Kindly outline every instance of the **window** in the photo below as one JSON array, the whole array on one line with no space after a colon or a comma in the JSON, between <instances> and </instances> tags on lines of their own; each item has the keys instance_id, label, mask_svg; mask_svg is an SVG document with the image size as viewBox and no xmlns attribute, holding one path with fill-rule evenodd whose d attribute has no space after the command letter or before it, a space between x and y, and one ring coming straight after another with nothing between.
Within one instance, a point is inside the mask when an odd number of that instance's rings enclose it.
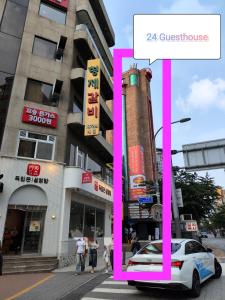
<instances>
[{"instance_id":1,"label":"window","mask_svg":"<svg viewBox=\"0 0 225 300\"><path fill-rule=\"evenodd\" d=\"M46 58L51 59L55 59L55 55L57 47L57 43L41 38L36 36L34 39L33 52L33 54Z\"/></svg>"},{"instance_id":2,"label":"window","mask_svg":"<svg viewBox=\"0 0 225 300\"><path fill-rule=\"evenodd\" d=\"M46 4L42 3L40 5L39 15L40 15L56 22L61 24L65 24L66 22L66 12L65 12L61 10Z\"/></svg>"},{"instance_id":3,"label":"window","mask_svg":"<svg viewBox=\"0 0 225 300\"><path fill-rule=\"evenodd\" d=\"M24 25L26 17L27 9L26 7L17 4L10 1L7 1L1 25L1 31L8 34L21 38L23 33Z\"/></svg>"},{"instance_id":4,"label":"window","mask_svg":"<svg viewBox=\"0 0 225 300\"><path fill-rule=\"evenodd\" d=\"M49 160L53 160L54 149L55 145L55 137L51 136L33 133L23 130L21 130L19 134L19 144L17 156L21 157L34 158L38 159Z\"/></svg>"},{"instance_id":5,"label":"window","mask_svg":"<svg viewBox=\"0 0 225 300\"><path fill-rule=\"evenodd\" d=\"M17 59L19 51L20 43L20 39L17 38L9 35L8 34L0 33L0 70L3 72L7 73L14 74L16 69Z\"/></svg>"},{"instance_id":6,"label":"window","mask_svg":"<svg viewBox=\"0 0 225 300\"><path fill-rule=\"evenodd\" d=\"M82 169L86 169L86 159L87 157L85 153L78 148L79 147L72 144L71 143L70 150L70 165L82 168Z\"/></svg>"},{"instance_id":7,"label":"window","mask_svg":"<svg viewBox=\"0 0 225 300\"><path fill-rule=\"evenodd\" d=\"M191 241L187 243L186 242L185 249L185 253L186 255L189 254L197 253L202 252L206 252L206 250L201 244L196 241Z\"/></svg>"},{"instance_id":8,"label":"window","mask_svg":"<svg viewBox=\"0 0 225 300\"><path fill-rule=\"evenodd\" d=\"M71 202L70 219L69 232L69 236L70 238L83 236L96 238L100 238L104 237L104 232L105 214L104 210L103 210L89 206L79 203L76 202L72 200Z\"/></svg>"},{"instance_id":9,"label":"window","mask_svg":"<svg viewBox=\"0 0 225 300\"><path fill-rule=\"evenodd\" d=\"M131 74L130 77L130 85L133 86L138 85L138 75L136 74Z\"/></svg>"},{"instance_id":10,"label":"window","mask_svg":"<svg viewBox=\"0 0 225 300\"><path fill-rule=\"evenodd\" d=\"M102 170L101 166L89 157L88 158L87 165L87 169L91 171L94 174L101 174Z\"/></svg>"},{"instance_id":11,"label":"window","mask_svg":"<svg viewBox=\"0 0 225 300\"><path fill-rule=\"evenodd\" d=\"M69 228L70 228L69 233L69 237L71 238L75 237L79 237L83 236L83 232L84 216L84 205L73 201L71 203L70 219L70 223Z\"/></svg>"},{"instance_id":12,"label":"window","mask_svg":"<svg viewBox=\"0 0 225 300\"><path fill-rule=\"evenodd\" d=\"M53 85L31 79L28 79L27 81L27 85L25 95L25 100L39 103L51 106L56 106L59 104L56 102L52 100L54 100L52 96Z\"/></svg>"},{"instance_id":13,"label":"window","mask_svg":"<svg viewBox=\"0 0 225 300\"><path fill-rule=\"evenodd\" d=\"M141 254L162 254L162 243L151 243L147 245L138 253ZM171 243L171 254L174 254L176 252L181 248L181 244L179 243Z\"/></svg>"}]
</instances>

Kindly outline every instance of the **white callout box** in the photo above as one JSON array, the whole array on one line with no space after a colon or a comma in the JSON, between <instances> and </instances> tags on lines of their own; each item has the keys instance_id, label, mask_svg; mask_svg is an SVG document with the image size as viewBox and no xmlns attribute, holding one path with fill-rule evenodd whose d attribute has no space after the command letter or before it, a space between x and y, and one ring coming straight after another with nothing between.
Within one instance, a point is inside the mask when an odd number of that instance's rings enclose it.
<instances>
[{"instance_id":1,"label":"white callout box","mask_svg":"<svg viewBox=\"0 0 225 300\"><path fill-rule=\"evenodd\" d=\"M205 14L197 15L167 15L162 14L158 15L134 15L134 59L150 59L150 63L152 63L158 59L220 59L221 53L221 47L220 43L221 35L221 16L219 15Z\"/></svg>"}]
</instances>

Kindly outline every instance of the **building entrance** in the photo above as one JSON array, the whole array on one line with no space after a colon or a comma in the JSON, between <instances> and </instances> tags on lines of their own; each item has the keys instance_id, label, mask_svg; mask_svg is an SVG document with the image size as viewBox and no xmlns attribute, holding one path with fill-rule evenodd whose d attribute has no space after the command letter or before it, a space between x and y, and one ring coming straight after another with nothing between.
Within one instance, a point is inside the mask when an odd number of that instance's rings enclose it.
<instances>
[{"instance_id":1,"label":"building entrance","mask_svg":"<svg viewBox=\"0 0 225 300\"><path fill-rule=\"evenodd\" d=\"M13 207L10 205L8 209L3 240L3 254L8 254L15 255L20 254L33 253L40 254L41 252L42 241L44 225L45 214L46 208L38 207L30 206L32 207L27 206Z\"/></svg>"}]
</instances>

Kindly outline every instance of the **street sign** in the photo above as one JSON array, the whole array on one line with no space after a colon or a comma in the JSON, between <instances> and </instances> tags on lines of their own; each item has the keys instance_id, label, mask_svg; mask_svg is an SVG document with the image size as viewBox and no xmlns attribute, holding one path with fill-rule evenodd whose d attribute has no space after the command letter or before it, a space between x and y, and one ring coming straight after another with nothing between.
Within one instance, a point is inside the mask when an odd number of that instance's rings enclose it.
<instances>
[{"instance_id":1,"label":"street sign","mask_svg":"<svg viewBox=\"0 0 225 300\"><path fill-rule=\"evenodd\" d=\"M191 232L197 232L198 230L198 226L196 221L187 221L185 225L185 227L186 231Z\"/></svg>"},{"instance_id":2,"label":"street sign","mask_svg":"<svg viewBox=\"0 0 225 300\"><path fill-rule=\"evenodd\" d=\"M145 197L139 197L138 201L139 201L140 204L148 204L153 203L153 197L147 197L143 196Z\"/></svg>"},{"instance_id":3,"label":"street sign","mask_svg":"<svg viewBox=\"0 0 225 300\"><path fill-rule=\"evenodd\" d=\"M177 203L178 207L183 207L183 203L182 192L181 188L177 188L179 189L176 189Z\"/></svg>"}]
</instances>

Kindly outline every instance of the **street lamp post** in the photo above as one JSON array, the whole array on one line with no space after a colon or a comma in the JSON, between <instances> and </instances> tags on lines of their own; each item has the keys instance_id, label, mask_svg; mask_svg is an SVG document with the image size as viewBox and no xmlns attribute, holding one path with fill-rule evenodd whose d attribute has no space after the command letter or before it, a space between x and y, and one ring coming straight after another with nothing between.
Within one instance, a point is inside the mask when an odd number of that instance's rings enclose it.
<instances>
[{"instance_id":1,"label":"street lamp post","mask_svg":"<svg viewBox=\"0 0 225 300\"><path fill-rule=\"evenodd\" d=\"M176 190L174 174L173 173L173 167L171 171L172 173L171 180L172 198L173 217L174 217L175 230L176 238L180 238L181 236L180 222L179 215L179 211L178 207ZM191 120L191 118L184 118L177 121L172 122L171 125L174 124L179 123L183 123L187 122ZM157 134L161 131L163 127L160 127L156 132L154 136L155 141L156 139ZM159 186L157 181L157 190ZM158 190L157 193L159 192ZM158 179L157 180L158 182Z\"/></svg>"}]
</instances>

